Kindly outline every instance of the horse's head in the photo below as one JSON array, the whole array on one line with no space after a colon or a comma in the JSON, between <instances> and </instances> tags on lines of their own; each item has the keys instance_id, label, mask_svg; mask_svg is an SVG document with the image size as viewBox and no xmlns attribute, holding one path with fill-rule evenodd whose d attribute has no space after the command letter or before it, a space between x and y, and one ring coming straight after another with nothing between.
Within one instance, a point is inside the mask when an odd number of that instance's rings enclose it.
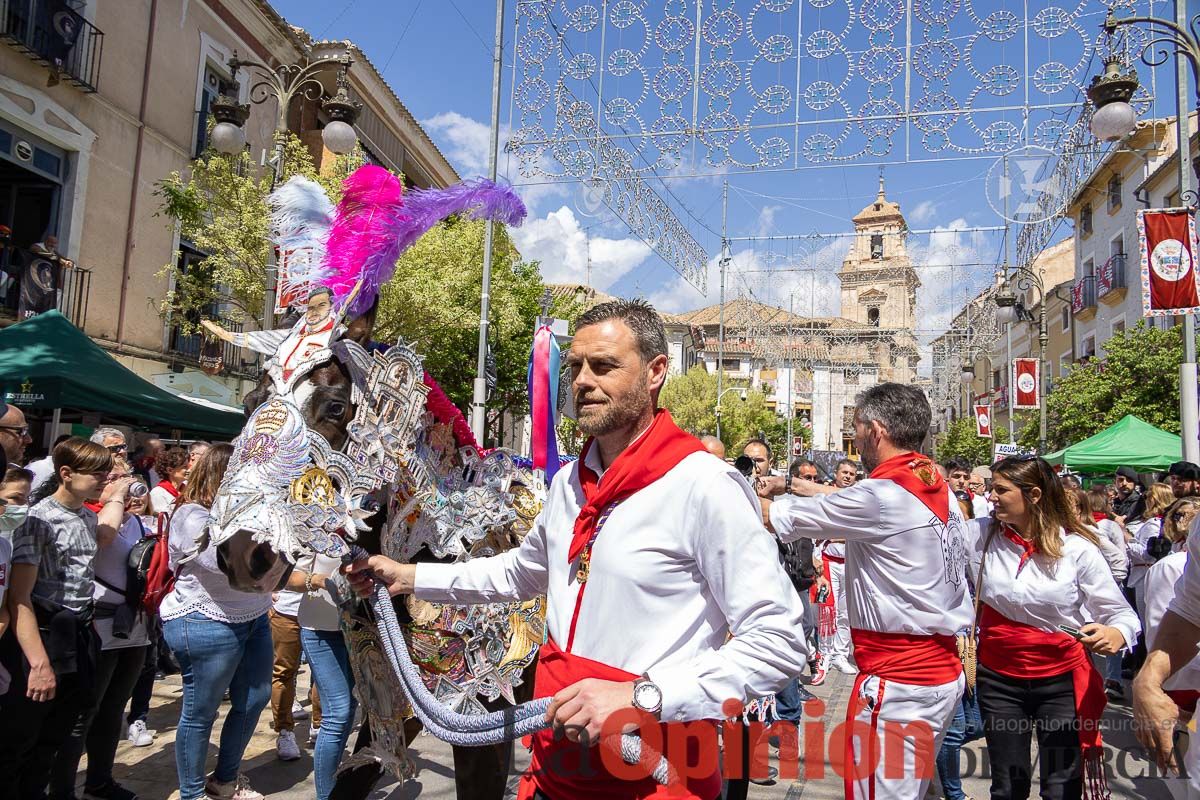
<instances>
[{"instance_id":1,"label":"horse's head","mask_svg":"<svg viewBox=\"0 0 1200 800\"><path fill-rule=\"evenodd\" d=\"M312 366L308 372L291 382L288 394L280 394L272 377L265 373L258 386L246 395L243 403L249 420L235 444L235 453L213 507L212 539L218 546L218 564L236 590L255 592L273 591L285 583L295 557L309 549L336 555L354 534L353 519L361 517L366 493L355 488L355 471L341 451L348 441L347 429L353 419L361 391L355 385L371 361L362 346L370 340L375 314L375 308L352 321L333 347L334 358Z\"/></svg>"}]
</instances>

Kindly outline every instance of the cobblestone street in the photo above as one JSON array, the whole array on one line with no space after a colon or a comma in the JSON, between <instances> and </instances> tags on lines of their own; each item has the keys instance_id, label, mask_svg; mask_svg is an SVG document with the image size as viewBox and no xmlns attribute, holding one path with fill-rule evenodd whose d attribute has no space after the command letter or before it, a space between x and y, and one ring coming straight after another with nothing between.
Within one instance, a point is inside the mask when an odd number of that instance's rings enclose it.
<instances>
[{"instance_id":1,"label":"cobblestone street","mask_svg":"<svg viewBox=\"0 0 1200 800\"><path fill-rule=\"evenodd\" d=\"M166 800L178 798L174 756L174 726L179 714L181 686L177 675L157 683L149 724L159 732L152 746L137 749L124 741L119 745L115 775L118 781L137 792L141 800ZM248 749L243 769L256 789L277 800L296 800L313 797L311 747L305 747L309 721L298 722L296 733L304 754L297 762L282 762L276 756L269 707L262 715L257 732ZM1106 737L1113 797L1166 800L1172 796L1164 781L1146 777L1150 766L1142 759L1130 729L1129 707L1118 704L1108 707ZM422 734L412 746L419 772L416 778L402 785L391 779L381 780L372 796L373 800L408 800L419 797L428 800L455 800L451 748L435 738ZM842 783L829 766L827 747L823 779L780 781L768 786L751 785L748 797L763 800L770 798L825 800L843 797ZM827 704L823 728L830 731L843 720L853 677L833 673L825 685L813 689ZM988 798L988 781L980 766L987 764L982 739L963 749L964 789L975 800ZM524 750L518 747L510 785L510 796L515 796L516 778L527 762ZM308 668L299 678L302 698L307 706ZM210 751L210 769L217 750L214 743ZM213 729L219 735L221 719Z\"/></svg>"}]
</instances>

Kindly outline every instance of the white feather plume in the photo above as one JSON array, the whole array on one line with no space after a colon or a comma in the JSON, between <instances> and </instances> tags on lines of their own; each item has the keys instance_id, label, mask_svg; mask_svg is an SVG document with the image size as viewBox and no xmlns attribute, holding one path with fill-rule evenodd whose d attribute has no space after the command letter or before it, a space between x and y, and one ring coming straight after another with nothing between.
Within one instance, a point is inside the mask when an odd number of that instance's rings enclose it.
<instances>
[{"instance_id":1,"label":"white feather plume","mask_svg":"<svg viewBox=\"0 0 1200 800\"><path fill-rule=\"evenodd\" d=\"M333 219L335 208L322 187L316 182L301 176L294 176L273 191L268 198L273 243L283 251L311 249L311 258L296 261L289 277L294 283L322 284L327 274L324 268L326 242Z\"/></svg>"}]
</instances>

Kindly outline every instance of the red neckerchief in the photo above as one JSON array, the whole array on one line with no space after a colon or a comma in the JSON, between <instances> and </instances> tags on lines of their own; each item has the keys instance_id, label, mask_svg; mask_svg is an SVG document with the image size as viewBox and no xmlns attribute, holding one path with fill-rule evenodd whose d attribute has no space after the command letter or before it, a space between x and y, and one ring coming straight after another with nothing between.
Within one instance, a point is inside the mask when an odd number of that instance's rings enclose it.
<instances>
[{"instance_id":1,"label":"red neckerchief","mask_svg":"<svg viewBox=\"0 0 1200 800\"><path fill-rule=\"evenodd\" d=\"M945 481L933 466L931 459L914 452L908 452L891 458L878 465L870 474L870 478L892 480L911 494L933 512L943 524L948 523L949 513L949 495Z\"/></svg>"},{"instance_id":2,"label":"red neckerchief","mask_svg":"<svg viewBox=\"0 0 1200 800\"><path fill-rule=\"evenodd\" d=\"M575 521L573 537L568 553L568 563L573 562L587 546L602 511L612 504L624 500L662 477L688 455L705 450L697 438L681 430L675 423L667 409L658 409L648 429L616 458L605 473L602 486L594 471L586 465L586 457L595 442L592 438L586 442L578 460L578 477L586 502Z\"/></svg>"},{"instance_id":3,"label":"red neckerchief","mask_svg":"<svg viewBox=\"0 0 1200 800\"><path fill-rule=\"evenodd\" d=\"M176 487L167 479L163 479L157 484L157 488L161 488L165 490L174 498L178 498L180 493Z\"/></svg>"},{"instance_id":4,"label":"red neckerchief","mask_svg":"<svg viewBox=\"0 0 1200 800\"><path fill-rule=\"evenodd\" d=\"M1094 521L1099 522L1108 519L1107 515L1102 512L1091 512Z\"/></svg>"},{"instance_id":5,"label":"red neckerchief","mask_svg":"<svg viewBox=\"0 0 1200 800\"><path fill-rule=\"evenodd\" d=\"M98 513L102 510L103 506L101 503L92 501L85 501L83 505L86 508L96 513Z\"/></svg>"},{"instance_id":6,"label":"red neckerchief","mask_svg":"<svg viewBox=\"0 0 1200 800\"><path fill-rule=\"evenodd\" d=\"M1032 540L1026 539L1019 534L1006 524L1001 526L1001 533L1022 550L1018 567L1017 572L1018 575L1028 561L1037 551L1036 545Z\"/></svg>"}]
</instances>

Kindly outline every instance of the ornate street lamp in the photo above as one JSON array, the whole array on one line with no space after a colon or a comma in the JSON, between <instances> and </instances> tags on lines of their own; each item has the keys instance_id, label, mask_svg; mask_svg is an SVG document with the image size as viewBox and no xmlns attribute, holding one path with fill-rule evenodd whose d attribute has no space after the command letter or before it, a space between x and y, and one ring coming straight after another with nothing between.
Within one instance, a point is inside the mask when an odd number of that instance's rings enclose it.
<instances>
[{"instance_id":1,"label":"ornate street lamp","mask_svg":"<svg viewBox=\"0 0 1200 800\"><path fill-rule=\"evenodd\" d=\"M322 131L323 142L330 151L339 154L351 152L358 140L352 126L362 105L352 100L347 91L346 75L352 61L348 56L320 59L304 65L282 65L272 69L258 60L239 59L235 56L228 63L235 80L239 69L244 67L251 71L250 102L257 105L273 98L279 107L275 133L280 134L287 130L287 116L292 100L298 95L317 103L324 94L324 87L317 76L330 65L338 65L337 93L323 103L322 108L330 120ZM249 115L250 104L238 104L234 99L222 96L215 99L212 108L216 121L212 134L212 145L220 152L230 155L240 152L245 144L244 124ZM282 164L283 142L276 136L272 164L277 180Z\"/></svg>"},{"instance_id":2,"label":"ornate street lamp","mask_svg":"<svg viewBox=\"0 0 1200 800\"><path fill-rule=\"evenodd\" d=\"M1012 324L1022 318L1023 306L1009 282L1015 280L1016 286L1022 293L1035 289L1038 297L1038 314L1039 426L1038 454L1044 455L1046 451L1047 431L1047 405L1044 393L1045 355L1048 342L1047 313L1044 287L1040 274L1025 265L1018 266L1010 277L1008 264L1003 264L997 273L997 289L992 298L997 307L996 312L997 321L1003 324ZM1012 367L1011 362L1007 368L1011 373Z\"/></svg>"},{"instance_id":3,"label":"ornate street lamp","mask_svg":"<svg viewBox=\"0 0 1200 800\"><path fill-rule=\"evenodd\" d=\"M1190 66L1196 87L1196 102L1200 105L1200 12L1188 19L1187 0L1174 0L1174 19L1145 16L1116 17L1110 8L1102 27L1110 40L1121 26L1140 24L1150 27L1154 35L1141 49L1141 60L1151 67L1163 65L1175 54L1176 99L1177 167L1180 202L1194 207L1199 199L1191 175L1190 119L1185 62ZM1133 130L1137 117L1129 102L1139 83L1132 73L1123 75L1112 57L1106 60L1104 74L1093 79L1087 94L1096 107L1091 129L1098 138L1110 141L1121 138ZM1195 316L1187 313L1184 317L1184 356L1180 366L1180 415L1184 460L1200 462L1200 404L1196 355Z\"/></svg>"}]
</instances>

